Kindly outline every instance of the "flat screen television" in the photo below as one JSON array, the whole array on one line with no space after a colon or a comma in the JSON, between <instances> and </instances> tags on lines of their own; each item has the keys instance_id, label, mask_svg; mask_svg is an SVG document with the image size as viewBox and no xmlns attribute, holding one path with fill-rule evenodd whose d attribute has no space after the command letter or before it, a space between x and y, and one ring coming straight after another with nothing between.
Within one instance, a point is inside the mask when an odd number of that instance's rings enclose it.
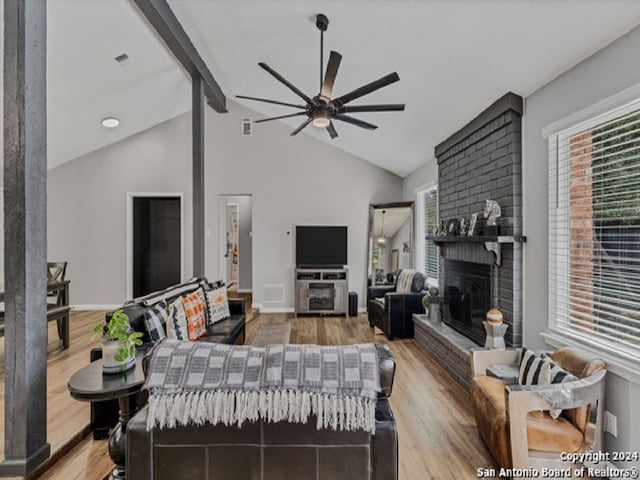
<instances>
[{"instance_id":1,"label":"flat screen television","mask_svg":"<svg viewBox=\"0 0 640 480\"><path fill-rule=\"evenodd\" d=\"M342 266L347 265L347 226L296 226L296 264L300 267L306 266L313 267L321 267Z\"/></svg>"}]
</instances>

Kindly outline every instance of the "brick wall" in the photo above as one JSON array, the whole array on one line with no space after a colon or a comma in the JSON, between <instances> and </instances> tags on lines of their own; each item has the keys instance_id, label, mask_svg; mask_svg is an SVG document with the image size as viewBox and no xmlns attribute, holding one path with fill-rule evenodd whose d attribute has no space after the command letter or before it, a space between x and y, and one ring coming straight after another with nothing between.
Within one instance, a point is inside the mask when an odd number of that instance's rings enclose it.
<instances>
[{"instance_id":1,"label":"brick wall","mask_svg":"<svg viewBox=\"0 0 640 480\"><path fill-rule=\"evenodd\" d=\"M570 308L572 317L589 322L592 318L594 304L593 283L593 251L594 247L593 214L593 192L591 168L592 164L592 143L591 132L570 137L569 146L569 167L570 171L569 200L570 228L569 232L571 252L569 260L570 264L570 283L571 299Z\"/></svg>"},{"instance_id":2,"label":"brick wall","mask_svg":"<svg viewBox=\"0 0 640 480\"><path fill-rule=\"evenodd\" d=\"M438 163L439 218L446 220L463 217L469 219L473 213L483 212L485 200L490 199L497 201L501 208L501 217L498 221L501 236L522 236L522 157L521 134L522 98L509 92L495 102L460 130L436 147L435 152ZM502 263L500 267L493 265L493 255L487 252L483 243L446 243L441 248L442 258L492 265L492 296L494 305L502 310L505 321L509 326L505 339L507 346L522 346L522 244L502 244ZM442 349L434 346L434 342L447 342L445 337L419 341L425 349L438 352ZM441 260L441 288L447 273ZM452 370L456 377L461 374ZM418 335L424 337L426 333L422 332ZM450 349L450 345L442 348Z\"/></svg>"},{"instance_id":3,"label":"brick wall","mask_svg":"<svg viewBox=\"0 0 640 480\"><path fill-rule=\"evenodd\" d=\"M436 148L436 153L439 166L439 210L440 220L463 217L470 218L471 214L481 212L487 199L496 200L500 206L502 215L498 220L501 235L522 235L521 117L522 111L522 98L510 93L498 100L466 126ZM494 306L502 310L505 321L510 326L505 337L508 346L520 346L522 342L522 257L521 244L502 244L502 267L492 267L493 286L492 295ZM482 243L448 245L444 247L443 256L451 259L491 264L494 258L487 255Z\"/></svg>"}]
</instances>

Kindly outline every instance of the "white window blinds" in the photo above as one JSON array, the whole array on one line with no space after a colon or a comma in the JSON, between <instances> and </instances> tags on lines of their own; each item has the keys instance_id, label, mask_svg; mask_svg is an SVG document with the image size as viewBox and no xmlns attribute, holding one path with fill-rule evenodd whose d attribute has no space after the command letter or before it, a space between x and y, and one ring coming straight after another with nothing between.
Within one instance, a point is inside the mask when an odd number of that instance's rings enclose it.
<instances>
[{"instance_id":1,"label":"white window blinds","mask_svg":"<svg viewBox=\"0 0 640 480\"><path fill-rule=\"evenodd\" d=\"M622 108L549 137L549 320L551 330L594 345L633 360L640 360L640 102L635 102Z\"/></svg>"},{"instance_id":2,"label":"white window blinds","mask_svg":"<svg viewBox=\"0 0 640 480\"><path fill-rule=\"evenodd\" d=\"M424 230L427 236L433 235L434 228L438 223L438 207L437 188L424 193ZM439 254L438 247L431 241L425 240L425 266L424 270L429 278L438 279L439 263Z\"/></svg>"}]
</instances>

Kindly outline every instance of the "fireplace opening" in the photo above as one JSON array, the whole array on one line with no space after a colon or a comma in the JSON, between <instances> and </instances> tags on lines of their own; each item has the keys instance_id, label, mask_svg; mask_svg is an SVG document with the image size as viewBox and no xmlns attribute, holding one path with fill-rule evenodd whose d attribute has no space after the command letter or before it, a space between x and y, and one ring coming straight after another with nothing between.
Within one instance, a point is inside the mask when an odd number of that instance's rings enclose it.
<instances>
[{"instance_id":1,"label":"fireplace opening","mask_svg":"<svg viewBox=\"0 0 640 480\"><path fill-rule=\"evenodd\" d=\"M309 310L334 310L335 292L335 288L333 283L310 283L308 291Z\"/></svg>"},{"instance_id":2,"label":"fireplace opening","mask_svg":"<svg viewBox=\"0 0 640 480\"><path fill-rule=\"evenodd\" d=\"M444 299L445 305L443 318L445 323L472 340L481 346L485 344L485 330L482 322L485 320L487 311L491 308L491 267L487 265L451 260L445 260L445 278Z\"/></svg>"}]
</instances>

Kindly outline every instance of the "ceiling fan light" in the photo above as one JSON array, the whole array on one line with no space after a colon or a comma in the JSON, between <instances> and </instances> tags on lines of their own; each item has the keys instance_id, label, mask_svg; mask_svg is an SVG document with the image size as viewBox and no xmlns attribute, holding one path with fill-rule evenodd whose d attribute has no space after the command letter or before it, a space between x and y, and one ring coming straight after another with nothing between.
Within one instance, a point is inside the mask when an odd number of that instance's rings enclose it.
<instances>
[{"instance_id":1,"label":"ceiling fan light","mask_svg":"<svg viewBox=\"0 0 640 480\"><path fill-rule=\"evenodd\" d=\"M313 118L312 122L315 127L320 128L327 128L330 124L331 123L330 118L326 115L318 115Z\"/></svg>"}]
</instances>

